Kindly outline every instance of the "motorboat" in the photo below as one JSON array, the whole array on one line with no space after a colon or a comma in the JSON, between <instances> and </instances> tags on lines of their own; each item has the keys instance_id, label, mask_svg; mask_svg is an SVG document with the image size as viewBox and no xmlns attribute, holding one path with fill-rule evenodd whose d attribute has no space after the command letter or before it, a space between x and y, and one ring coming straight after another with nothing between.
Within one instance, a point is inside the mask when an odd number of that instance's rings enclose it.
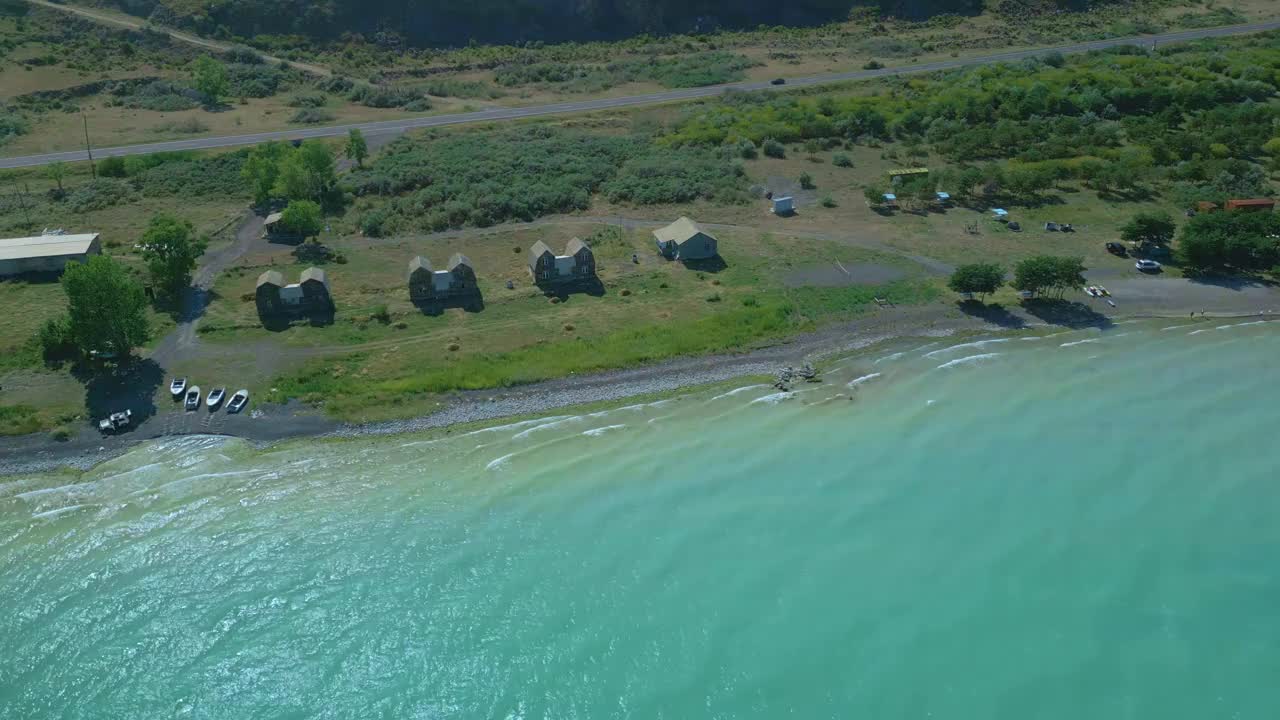
<instances>
[{"instance_id":1,"label":"motorboat","mask_svg":"<svg viewBox=\"0 0 1280 720\"><path fill-rule=\"evenodd\" d=\"M173 378L170 385L170 391L174 398L178 398L183 396L186 389L187 381L188 380L184 377Z\"/></svg>"},{"instance_id":2,"label":"motorboat","mask_svg":"<svg viewBox=\"0 0 1280 720\"><path fill-rule=\"evenodd\" d=\"M191 411L198 409L200 404L201 392L199 386L192 386L185 392L184 405L186 410Z\"/></svg>"},{"instance_id":3,"label":"motorboat","mask_svg":"<svg viewBox=\"0 0 1280 720\"><path fill-rule=\"evenodd\" d=\"M226 389L222 387L218 387L209 392L206 399L206 404L209 409L215 409L223 400L226 393Z\"/></svg>"},{"instance_id":4,"label":"motorboat","mask_svg":"<svg viewBox=\"0 0 1280 720\"><path fill-rule=\"evenodd\" d=\"M226 409L228 413L237 413L241 411L247 403L249 396L247 389L241 389L234 393L228 402Z\"/></svg>"}]
</instances>

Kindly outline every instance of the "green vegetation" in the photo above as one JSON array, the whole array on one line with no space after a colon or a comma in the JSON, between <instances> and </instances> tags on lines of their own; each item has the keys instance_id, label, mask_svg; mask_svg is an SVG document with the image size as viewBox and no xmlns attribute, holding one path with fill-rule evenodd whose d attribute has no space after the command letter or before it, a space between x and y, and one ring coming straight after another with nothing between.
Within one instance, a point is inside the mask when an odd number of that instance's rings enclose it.
<instances>
[{"instance_id":1,"label":"green vegetation","mask_svg":"<svg viewBox=\"0 0 1280 720\"><path fill-rule=\"evenodd\" d=\"M1280 56L1273 51L1274 35L1230 43L1195 43L1168 47L1153 56L1131 46L1048 62L1035 60L927 77L884 81L876 92L842 97L762 94L746 94L692 108L660 142L675 147L736 145L746 140L765 143L764 154L775 158L781 143L820 139L866 144L897 140L909 145L926 145L960 167L931 174L926 183L949 186L965 202L980 200L1039 204L1043 193L1068 180L1081 180L1102 194L1137 197L1161 187L1183 201L1263 194L1268 181L1256 163L1280 121L1280 106L1269 101L1280 86Z\"/></svg>"},{"instance_id":2,"label":"green vegetation","mask_svg":"<svg viewBox=\"0 0 1280 720\"><path fill-rule=\"evenodd\" d=\"M193 87L207 98L211 104L217 104L228 91L230 85L226 65L205 54L197 59L192 63L192 79Z\"/></svg>"},{"instance_id":3,"label":"green vegetation","mask_svg":"<svg viewBox=\"0 0 1280 720\"><path fill-rule=\"evenodd\" d=\"M1193 271L1233 271L1246 273L1273 270L1280 261L1280 217L1271 212L1214 212L1196 215L1184 225L1178 239L1178 259Z\"/></svg>"},{"instance_id":4,"label":"green vegetation","mask_svg":"<svg viewBox=\"0 0 1280 720\"><path fill-rule=\"evenodd\" d=\"M142 345L150 337L146 313L147 302L141 285L131 278L122 265L106 255L90 256L86 263L69 263L60 281L68 299L69 335L81 352L87 354L92 352L111 353L123 357L129 355L134 347Z\"/></svg>"},{"instance_id":5,"label":"green vegetation","mask_svg":"<svg viewBox=\"0 0 1280 720\"><path fill-rule=\"evenodd\" d=\"M180 298L182 291L189 285L197 260L207 245L206 240L196 238L193 223L167 214L160 214L152 217L141 242L142 256L147 265L152 282L160 293L172 301Z\"/></svg>"},{"instance_id":6,"label":"green vegetation","mask_svg":"<svg viewBox=\"0 0 1280 720\"><path fill-rule=\"evenodd\" d=\"M336 165L332 152L326 144L318 141L306 141L297 148L283 142L269 142L253 147L241 166L241 178L250 185L256 203L263 204L274 198L340 203L340 199L330 196L336 182Z\"/></svg>"},{"instance_id":7,"label":"green vegetation","mask_svg":"<svg viewBox=\"0 0 1280 720\"><path fill-rule=\"evenodd\" d=\"M1120 236L1122 240L1129 242L1165 245L1173 239L1176 229L1173 218L1166 212L1140 212L1123 225L1120 229Z\"/></svg>"},{"instance_id":8,"label":"green vegetation","mask_svg":"<svg viewBox=\"0 0 1280 720\"><path fill-rule=\"evenodd\" d=\"M305 239L319 235L324 225L322 210L317 203L307 200L295 200L290 202L283 212L280 222L286 231Z\"/></svg>"},{"instance_id":9,"label":"green vegetation","mask_svg":"<svg viewBox=\"0 0 1280 720\"><path fill-rule=\"evenodd\" d=\"M958 266L949 278L948 286L952 291L963 294L978 294L980 302L987 295L996 292L1005 282L1005 270L1000 265L992 263L972 263Z\"/></svg>"},{"instance_id":10,"label":"green vegetation","mask_svg":"<svg viewBox=\"0 0 1280 720\"><path fill-rule=\"evenodd\" d=\"M363 168L364 161L368 156L369 152L367 143L361 130L357 128L352 128L349 132L347 141L345 147L345 155L356 163L357 167Z\"/></svg>"},{"instance_id":11,"label":"green vegetation","mask_svg":"<svg viewBox=\"0 0 1280 720\"><path fill-rule=\"evenodd\" d=\"M727 201L741 200L744 183L742 169L714 153L684 152L677 154L655 146L645 136L612 136L537 126L507 130L451 134L428 139L400 138L366 168L354 171L344 185L357 196L390 198L366 210L360 222L366 235L379 236L418 229L440 230L468 225L487 226L510 220L530 220L548 214L586 209L594 193L602 191L618 201L640 204L688 201L701 197Z\"/></svg>"},{"instance_id":12,"label":"green vegetation","mask_svg":"<svg viewBox=\"0 0 1280 720\"><path fill-rule=\"evenodd\" d=\"M1015 267L1013 280L1011 284L1017 290L1034 294L1050 291L1056 292L1059 298L1066 290L1076 290L1084 287L1085 281L1083 274L1085 270L1084 261L1080 258L1041 255L1028 258L1018 263Z\"/></svg>"}]
</instances>

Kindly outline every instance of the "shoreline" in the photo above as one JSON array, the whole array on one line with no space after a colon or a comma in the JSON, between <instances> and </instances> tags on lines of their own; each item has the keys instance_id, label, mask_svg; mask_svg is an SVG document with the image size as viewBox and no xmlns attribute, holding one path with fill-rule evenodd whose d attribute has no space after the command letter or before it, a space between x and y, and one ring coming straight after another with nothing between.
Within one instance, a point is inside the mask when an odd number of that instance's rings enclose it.
<instances>
[{"instance_id":1,"label":"shoreline","mask_svg":"<svg viewBox=\"0 0 1280 720\"><path fill-rule=\"evenodd\" d=\"M1027 322L1013 328L972 315L947 316L938 306L897 309L871 321L845 322L776 344L740 353L674 359L650 365L554 379L513 387L455 393L444 409L417 417L360 424L343 423L318 415L309 408L293 405L272 407L245 432L161 432L144 435L100 436L87 431L71 441L57 442L44 433L0 439L0 477L50 473L82 473L154 441L167 438L209 436L243 439L262 449L293 440L334 440L393 436L540 415L571 408L620 402L641 397L674 394L746 377L769 375L785 366L863 351L878 345L915 338L942 338L982 332L1004 334L1063 326L1053 322ZM1172 319L1204 320L1249 318L1280 321L1280 313L1270 310L1245 312L1201 313L1191 317L1178 313L1140 312L1107 316L1108 321ZM1069 328L1081 331L1090 324Z\"/></svg>"}]
</instances>

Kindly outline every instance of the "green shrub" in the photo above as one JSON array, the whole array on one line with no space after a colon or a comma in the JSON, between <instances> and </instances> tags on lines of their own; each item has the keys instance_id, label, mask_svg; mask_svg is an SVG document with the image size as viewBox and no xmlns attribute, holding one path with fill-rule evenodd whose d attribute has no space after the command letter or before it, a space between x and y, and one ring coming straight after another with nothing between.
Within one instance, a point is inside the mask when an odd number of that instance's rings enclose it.
<instances>
[{"instance_id":1,"label":"green shrub","mask_svg":"<svg viewBox=\"0 0 1280 720\"><path fill-rule=\"evenodd\" d=\"M70 358L76 354L77 350L71 331L69 316L63 316L47 320L38 332L37 339L44 357L49 360L58 360Z\"/></svg>"},{"instance_id":2,"label":"green shrub","mask_svg":"<svg viewBox=\"0 0 1280 720\"><path fill-rule=\"evenodd\" d=\"M405 88L365 85L357 85L348 96L351 101L373 108L400 108L419 101L427 102L420 92L415 91ZM429 104L423 109L429 109Z\"/></svg>"},{"instance_id":3,"label":"green shrub","mask_svg":"<svg viewBox=\"0 0 1280 720\"><path fill-rule=\"evenodd\" d=\"M137 156L141 159L155 159L158 155L170 157L164 161L150 166L134 175L134 182L145 196L170 196L203 197L220 196L242 198L251 193L240 175L249 152L247 149L233 152L203 156L181 153L172 153Z\"/></svg>"},{"instance_id":4,"label":"green shrub","mask_svg":"<svg viewBox=\"0 0 1280 720\"><path fill-rule=\"evenodd\" d=\"M765 156L778 159L785 158L786 154L785 146L780 142L772 138L767 138L762 144L762 151Z\"/></svg>"},{"instance_id":5,"label":"green shrub","mask_svg":"<svg viewBox=\"0 0 1280 720\"><path fill-rule=\"evenodd\" d=\"M289 101L289 106L297 108L317 108L324 107L327 103L327 97L324 93L296 93Z\"/></svg>"},{"instance_id":6,"label":"green shrub","mask_svg":"<svg viewBox=\"0 0 1280 720\"><path fill-rule=\"evenodd\" d=\"M452 78L433 78L420 87L421 92L438 97L449 97L483 99L495 99L503 95L502 91L485 82Z\"/></svg>"},{"instance_id":7,"label":"green shrub","mask_svg":"<svg viewBox=\"0 0 1280 720\"><path fill-rule=\"evenodd\" d=\"M122 178L127 176L125 158L117 156L100 159L97 163L96 170L97 174L103 177Z\"/></svg>"},{"instance_id":8,"label":"green shrub","mask_svg":"<svg viewBox=\"0 0 1280 720\"><path fill-rule=\"evenodd\" d=\"M136 194L130 184L124 181L107 177L92 180L72 190L67 196L67 205L75 212L85 212L97 210L132 201L136 198Z\"/></svg>"},{"instance_id":9,"label":"green shrub","mask_svg":"<svg viewBox=\"0 0 1280 720\"><path fill-rule=\"evenodd\" d=\"M758 156L758 150L755 144L750 139L744 139L737 144L736 149L739 156L744 159L756 159Z\"/></svg>"},{"instance_id":10,"label":"green shrub","mask_svg":"<svg viewBox=\"0 0 1280 720\"><path fill-rule=\"evenodd\" d=\"M837 207L837 202L829 195L825 195L820 202L822 206L826 208L833 208Z\"/></svg>"},{"instance_id":11,"label":"green shrub","mask_svg":"<svg viewBox=\"0 0 1280 720\"><path fill-rule=\"evenodd\" d=\"M0 107L0 146L14 138L29 132L29 125L26 120L15 112L5 110Z\"/></svg>"},{"instance_id":12,"label":"green shrub","mask_svg":"<svg viewBox=\"0 0 1280 720\"><path fill-rule=\"evenodd\" d=\"M812 177L809 173L803 172L798 178L801 189L813 189L816 187Z\"/></svg>"},{"instance_id":13,"label":"green shrub","mask_svg":"<svg viewBox=\"0 0 1280 720\"><path fill-rule=\"evenodd\" d=\"M37 409L29 404L16 404L14 405L0 405L0 435L22 435L40 431L40 422Z\"/></svg>"},{"instance_id":14,"label":"green shrub","mask_svg":"<svg viewBox=\"0 0 1280 720\"><path fill-rule=\"evenodd\" d=\"M371 318L385 325L390 323L391 319L387 305L381 304L376 306L371 313Z\"/></svg>"},{"instance_id":15,"label":"green shrub","mask_svg":"<svg viewBox=\"0 0 1280 720\"><path fill-rule=\"evenodd\" d=\"M883 64L873 59L868 61L862 66L864 70L874 70L883 68L885 66Z\"/></svg>"},{"instance_id":16,"label":"green shrub","mask_svg":"<svg viewBox=\"0 0 1280 720\"><path fill-rule=\"evenodd\" d=\"M663 149L650 152L628 160L622 166L616 176L602 187L602 192L613 202L628 202L640 205L688 203L699 199L717 200L725 202L742 202L746 200L744 176L742 168L711 155L690 149L679 151Z\"/></svg>"},{"instance_id":17,"label":"green shrub","mask_svg":"<svg viewBox=\"0 0 1280 720\"><path fill-rule=\"evenodd\" d=\"M852 160L847 154L841 153L836 153L833 157L832 164L838 167L850 168L854 166Z\"/></svg>"},{"instance_id":18,"label":"green shrub","mask_svg":"<svg viewBox=\"0 0 1280 720\"><path fill-rule=\"evenodd\" d=\"M334 120L335 116L332 112L322 108L309 107L298 110L290 119L290 123L315 124L327 122Z\"/></svg>"}]
</instances>

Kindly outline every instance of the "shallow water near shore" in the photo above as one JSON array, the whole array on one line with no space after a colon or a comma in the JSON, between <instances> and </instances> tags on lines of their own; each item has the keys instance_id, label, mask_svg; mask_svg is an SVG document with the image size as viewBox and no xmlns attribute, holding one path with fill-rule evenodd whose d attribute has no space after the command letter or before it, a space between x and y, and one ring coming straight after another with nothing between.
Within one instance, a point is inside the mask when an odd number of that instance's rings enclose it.
<instances>
[{"instance_id":1,"label":"shallow water near shore","mask_svg":"<svg viewBox=\"0 0 1280 720\"><path fill-rule=\"evenodd\" d=\"M837 361L820 384L800 384L791 393L751 384L589 414L570 414L446 434L290 444L260 453L241 441L190 437L153 443L83 475L0 478L0 717L741 718L1264 718L1280 707L1278 448L1280 324L1147 321L1091 330L910 343Z\"/></svg>"}]
</instances>

